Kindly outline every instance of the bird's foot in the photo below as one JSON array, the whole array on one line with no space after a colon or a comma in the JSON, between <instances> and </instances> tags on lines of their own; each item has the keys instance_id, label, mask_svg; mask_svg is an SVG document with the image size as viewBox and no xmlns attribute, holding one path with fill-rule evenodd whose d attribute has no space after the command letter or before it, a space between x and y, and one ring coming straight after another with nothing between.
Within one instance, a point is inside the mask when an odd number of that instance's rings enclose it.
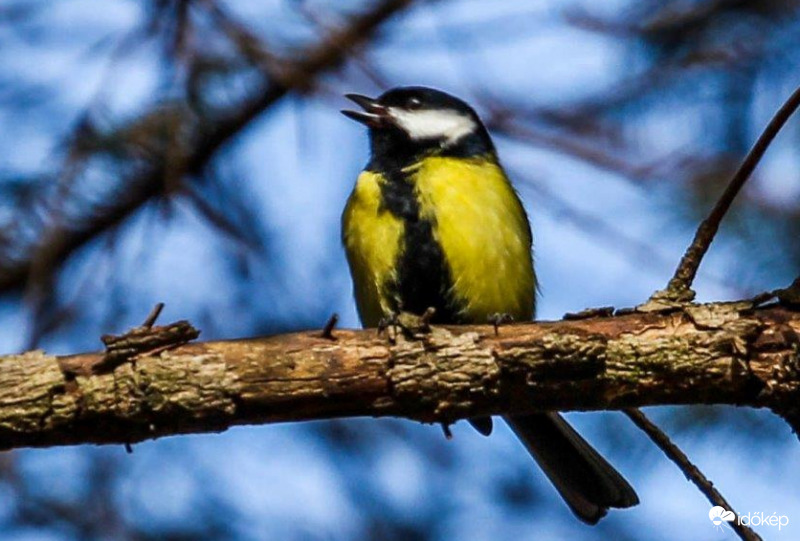
<instances>
[{"instance_id":1,"label":"bird's foot","mask_svg":"<svg viewBox=\"0 0 800 541\"><path fill-rule=\"evenodd\" d=\"M408 312L401 312L398 316L398 325L403 332L408 338L412 338L418 334L426 334L431 332L430 323L436 312L435 308L429 306L422 315L418 315Z\"/></svg>"},{"instance_id":2,"label":"bird's foot","mask_svg":"<svg viewBox=\"0 0 800 541\"><path fill-rule=\"evenodd\" d=\"M417 335L431 333L430 322L436 311L434 307L428 307L423 314L419 315L408 312L391 313L380 321L378 327L379 334L385 331L393 330L393 332L386 332L390 342L394 343L398 333L398 329L407 338L414 339Z\"/></svg>"},{"instance_id":3,"label":"bird's foot","mask_svg":"<svg viewBox=\"0 0 800 541\"><path fill-rule=\"evenodd\" d=\"M513 316L507 313L494 313L488 317L488 322L494 326L495 335L499 335L499 327L502 325L512 323L514 320Z\"/></svg>"},{"instance_id":4,"label":"bird's foot","mask_svg":"<svg viewBox=\"0 0 800 541\"><path fill-rule=\"evenodd\" d=\"M395 312L391 312L380 319L377 328L378 336L381 336L385 332L388 341L393 344L396 341L397 331L399 324L399 315Z\"/></svg>"}]
</instances>

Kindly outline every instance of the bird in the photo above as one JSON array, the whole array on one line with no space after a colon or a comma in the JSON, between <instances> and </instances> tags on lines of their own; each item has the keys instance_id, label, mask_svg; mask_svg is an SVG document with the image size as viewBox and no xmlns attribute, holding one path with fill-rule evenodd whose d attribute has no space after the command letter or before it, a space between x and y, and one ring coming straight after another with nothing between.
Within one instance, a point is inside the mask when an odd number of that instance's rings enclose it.
<instances>
[{"instance_id":1,"label":"bird","mask_svg":"<svg viewBox=\"0 0 800 541\"><path fill-rule=\"evenodd\" d=\"M369 161L357 179L342 214L341 237L350 270L358 315L364 327L378 327L399 313L430 314L430 323L449 324L485 323L499 316L519 321L532 321L535 312L537 284L533 264L532 234L525 208L502 166L489 132L473 108L463 100L439 90L420 86L393 87L375 99L359 94L346 94L361 110L342 110L343 114L367 127L371 151ZM629 508L640 502L636 493L624 477L555 411L503 417L572 511L584 523L595 524L612 508ZM492 432L492 420L488 417L469 420L485 436Z\"/></svg>"}]
</instances>

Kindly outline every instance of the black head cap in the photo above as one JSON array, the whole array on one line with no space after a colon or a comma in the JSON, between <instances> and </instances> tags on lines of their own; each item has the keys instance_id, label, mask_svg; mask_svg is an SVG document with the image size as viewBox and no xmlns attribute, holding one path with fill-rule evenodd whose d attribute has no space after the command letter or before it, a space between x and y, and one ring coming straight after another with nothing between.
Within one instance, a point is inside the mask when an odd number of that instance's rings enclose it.
<instances>
[{"instance_id":1,"label":"black head cap","mask_svg":"<svg viewBox=\"0 0 800 541\"><path fill-rule=\"evenodd\" d=\"M372 163L381 162L382 166L391 165L405 166L424 155L434 155L468 157L481 155L494 158L495 152L491 139L476 112L465 102L445 92L425 87L411 86L391 89L375 99L353 94L345 96L361 107L363 111L341 111L347 116L369 127L372 150Z\"/></svg>"}]
</instances>

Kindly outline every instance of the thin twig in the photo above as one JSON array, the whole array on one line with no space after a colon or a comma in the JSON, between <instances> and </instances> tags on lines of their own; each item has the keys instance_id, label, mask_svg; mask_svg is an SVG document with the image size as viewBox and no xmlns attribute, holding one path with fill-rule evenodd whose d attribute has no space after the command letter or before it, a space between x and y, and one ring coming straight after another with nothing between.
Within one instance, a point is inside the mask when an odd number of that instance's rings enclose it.
<instances>
[{"instance_id":1,"label":"thin twig","mask_svg":"<svg viewBox=\"0 0 800 541\"><path fill-rule=\"evenodd\" d=\"M656 292L651 300L659 299L677 302L691 302L694 298L695 294L691 287L699 266L718 230L721 221L729 209L733 201L750 176L777 134L800 105L800 87L793 93L775 114L744 160L710 214L700 225L691 244L683 256L665 291Z\"/></svg>"},{"instance_id":2,"label":"thin twig","mask_svg":"<svg viewBox=\"0 0 800 541\"><path fill-rule=\"evenodd\" d=\"M338 313L333 313L328 320L323 328L321 333L321 337L331 340L336 340L335 336L333 335L333 331L337 324L339 319Z\"/></svg>"},{"instance_id":3,"label":"thin twig","mask_svg":"<svg viewBox=\"0 0 800 541\"><path fill-rule=\"evenodd\" d=\"M165 306L163 302L158 302L154 307L144 321L141 326L145 328L152 328L155 322L161 313L164 307Z\"/></svg>"},{"instance_id":4,"label":"thin twig","mask_svg":"<svg viewBox=\"0 0 800 541\"><path fill-rule=\"evenodd\" d=\"M673 461L684 474L706 497L712 505L721 507L739 516L718 490L714 488L713 484L670 439L661 429L654 424L638 409L632 408L623 410L625 414L632 420L634 424L647 434L650 439ZM760 541L761 537L746 525L740 524L737 519L729 523L741 539L747 541Z\"/></svg>"}]
</instances>

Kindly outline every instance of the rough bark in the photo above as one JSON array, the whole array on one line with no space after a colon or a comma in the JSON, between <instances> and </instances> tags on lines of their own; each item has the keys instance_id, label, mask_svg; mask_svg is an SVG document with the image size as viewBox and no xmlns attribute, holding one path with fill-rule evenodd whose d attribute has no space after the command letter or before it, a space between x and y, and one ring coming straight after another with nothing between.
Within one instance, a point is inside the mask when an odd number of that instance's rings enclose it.
<instances>
[{"instance_id":1,"label":"rough bark","mask_svg":"<svg viewBox=\"0 0 800 541\"><path fill-rule=\"evenodd\" d=\"M172 434L221 431L232 425L308 420L349 416L397 416L427 422L451 422L476 415L543 410L597 410L669 404L733 404L770 408L787 416L800 400L800 312L777 306L755 309L748 303L695 305L668 313L633 313L620 316L503 326L496 336L491 326L434 327L430 333L398 338L394 345L374 331L335 330L331 340L314 331L243 340L193 343L142 353L109 369L103 352L57 357L38 351L0 357L0 449L84 443L129 443Z\"/></svg>"}]
</instances>

